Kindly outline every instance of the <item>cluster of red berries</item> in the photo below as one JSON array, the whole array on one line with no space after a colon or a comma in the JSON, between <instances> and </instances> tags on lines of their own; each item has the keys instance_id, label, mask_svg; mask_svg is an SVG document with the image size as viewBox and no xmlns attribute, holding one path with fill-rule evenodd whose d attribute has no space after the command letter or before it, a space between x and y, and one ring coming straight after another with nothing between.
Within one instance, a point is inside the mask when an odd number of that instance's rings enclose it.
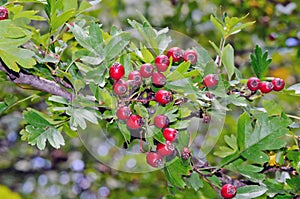
<instances>
[{"instance_id":1,"label":"cluster of red berries","mask_svg":"<svg viewBox=\"0 0 300 199\"><path fill-rule=\"evenodd\" d=\"M8 10L4 7L0 7L0 20L4 20L8 18Z\"/></svg>"},{"instance_id":2,"label":"cluster of red berries","mask_svg":"<svg viewBox=\"0 0 300 199\"><path fill-rule=\"evenodd\" d=\"M268 93L272 91L272 90L276 91L280 91L284 88L285 84L284 80L280 78L274 78L271 82L265 81L261 82L260 79L259 79L255 77L248 78L247 85L249 89L250 90L255 92L255 91L259 90L263 93Z\"/></svg>"},{"instance_id":3,"label":"cluster of red berries","mask_svg":"<svg viewBox=\"0 0 300 199\"><path fill-rule=\"evenodd\" d=\"M222 197L226 199L230 199L234 197L236 194L236 187L234 185L230 184L227 184L223 185L221 189L221 193Z\"/></svg>"}]
</instances>

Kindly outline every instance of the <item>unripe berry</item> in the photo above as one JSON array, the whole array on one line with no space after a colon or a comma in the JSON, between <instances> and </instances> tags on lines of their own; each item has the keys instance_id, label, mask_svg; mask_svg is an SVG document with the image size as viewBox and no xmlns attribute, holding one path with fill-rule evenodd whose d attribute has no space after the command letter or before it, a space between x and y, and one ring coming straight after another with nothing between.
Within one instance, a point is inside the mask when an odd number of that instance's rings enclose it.
<instances>
[{"instance_id":1,"label":"unripe berry","mask_svg":"<svg viewBox=\"0 0 300 199\"><path fill-rule=\"evenodd\" d=\"M247 87L248 85L249 90L253 91L257 91L259 89L260 81L259 79L255 77L250 77L252 78L249 78L247 82Z\"/></svg>"},{"instance_id":2,"label":"unripe berry","mask_svg":"<svg viewBox=\"0 0 300 199\"><path fill-rule=\"evenodd\" d=\"M169 123L169 118L165 115L162 114L155 116L154 121L154 125L158 128L165 128L167 127Z\"/></svg>"},{"instance_id":3,"label":"unripe berry","mask_svg":"<svg viewBox=\"0 0 300 199\"><path fill-rule=\"evenodd\" d=\"M183 55L183 59L186 61L190 61L190 62L192 65L196 63L197 61L197 53L193 50L186 50Z\"/></svg>"},{"instance_id":4,"label":"unripe berry","mask_svg":"<svg viewBox=\"0 0 300 199\"><path fill-rule=\"evenodd\" d=\"M126 123L128 128L131 129L138 129L142 126L143 122L142 118L138 115L133 115L135 114L131 115L130 116L127 121Z\"/></svg>"},{"instance_id":5,"label":"unripe berry","mask_svg":"<svg viewBox=\"0 0 300 199\"><path fill-rule=\"evenodd\" d=\"M131 72L130 72L128 76L128 80L130 80L134 82L134 85L139 86L141 84L142 80L142 76L140 72L138 71L133 71Z\"/></svg>"},{"instance_id":6,"label":"unripe berry","mask_svg":"<svg viewBox=\"0 0 300 199\"><path fill-rule=\"evenodd\" d=\"M174 47L170 48L167 52L167 56L168 58L172 57L173 62L179 62L182 58L183 54L181 49L178 47Z\"/></svg>"},{"instance_id":7,"label":"unripe berry","mask_svg":"<svg viewBox=\"0 0 300 199\"><path fill-rule=\"evenodd\" d=\"M229 184L225 184L223 187L222 185L221 192L222 197L226 198L224 199L229 199L233 198L236 194L236 187L233 185Z\"/></svg>"},{"instance_id":8,"label":"unripe berry","mask_svg":"<svg viewBox=\"0 0 300 199\"><path fill-rule=\"evenodd\" d=\"M155 100L159 103L163 105L164 105L172 101L172 96L170 92L165 90L159 90L155 95Z\"/></svg>"},{"instance_id":9,"label":"unripe berry","mask_svg":"<svg viewBox=\"0 0 300 199\"><path fill-rule=\"evenodd\" d=\"M113 91L114 89L115 94L119 95L123 95L127 92L128 88L128 86L126 82L124 80L120 79L121 80L116 81L113 86Z\"/></svg>"},{"instance_id":10,"label":"unripe berry","mask_svg":"<svg viewBox=\"0 0 300 199\"><path fill-rule=\"evenodd\" d=\"M0 9L0 20L3 20L8 18L8 10L4 7L1 6Z\"/></svg>"},{"instance_id":11,"label":"unripe berry","mask_svg":"<svg viewBox=\"0 0 300 199\"><path fill-rule=\"evenodd\" d=\"M211 88L215 87L218 83L218 76L215 74L210 74L206 76L203 78L203 83L207 88Z\"/></svg>"},{"instance_id":12,"label":"unripe berry","mask_svg":"<svg viewBox=\"0 0 300 199\"><path fill-rule=\"evenodd\" d=\"M155 60L155 64L157 68L158 73L159 72L163 72L167 70L170 63L170 62L169 58L165 55L160 55L158 56L157 56Z\"/></svg>"},{"instance_id":13,"label":"unripe berry","mask_svg":"<svg viewBox=\"0 0 300 199\"><path fill-rule=\"evenodd\" d=\"M211 120L211 119L210 115L204 115L203 118L203 123L207 123L206 124L210 122Z\"/></svg>"},{"instance_id":14,"label":"unripe berry","mask_svg":"<svg viewBox=\"0 0 300 199\"><path fill-rule=\"evenodd\" d=\"M130 116L132 113L130 108L126 106L122 106L124 107L121 107L118 109L116 114L119 119L122 120L127 120Z\"/></svg>"},{"instance_id":15,"label":"unripe berry","mask_svg":"<svg viewBox=\"0 0 300 199\"><path fill-rule=\"evenodd\" d=\"M183 148L181 154L182 152L182 157L185 161L186 160L190 157L190 151L188 147L185 147Z\"/></svg>"},{"instance_id":16,"label":"unripe berry","mask_svg":"<svg viewBox=\"0 0 300 199\"><path fill-rule=\"evenodd\" d=\"M170 128L165 128L163 132L163 134L164 138L168 141L173 142L177 139L178 133L176 129Z\"/></svg>"},{"instance_id":17,"label":"unripe berry","mask_svg":"<svg viewBox=\"0 0 300 199\"><path fill-rule=\"evenodd\" d=\"M275 78L272 80L273 90L276 91L280 91L284 88L285 84L284 80L280 78Z\"/></svg>"},{"instance_id":18,"label":"unripe berry","mask_svg":"<svg viewBox=\"0 0 300 199\"><path fill-rule=\"evenodd\" d=\"M166 78L162 73L158 72L154 72L152 75L152 83L157 86L162 86L166 84Z\"/></svg>"},{"instance_id":19,"label":"unripe berry","mask_svg":"<svg viewBox=\"0 0 300 199\"><path fill-rule=\"evenodd\" d=\"M161 155L162 156L169 156L173 154L175 150L175 148L173 144L171 142L167 141L166 144L158 143L157 146L157 153Z\"/></svg>"},{"instance_id":20,"label":"unripe berry","mask_svg":"<svg viewBox=\"0 0 300 199\"><path fill-rule=\"evenodd\" d=\"M120 63L116 62L110 67L109 72L109 74L112 79L117 80L121 79L124 76L125 72L124 68Z\"/></svg>"},{"instance_id":21,"label":"unripe berry","mask_svg":"<svg viewBox=\"0 0 300 199\"><path fill-rule=\"evenodd\" d=\"M152 76L154 69L154 68L151 64L147 63L146 64L142 64L141 69L140 67L140 72L142 77L147 78L151 76Z\"/></svg>"},{"instance_id":22,"label":"unripe berry","mask_svg":"<svg viewBox=\"0 0 300 199\"><path fill-rule=\"evenodd\" d=\"M271 92L273 88L273 84L270 82L262 82L261 84L260 82L259 88L262 93L267 93Z\"/></svg>"},{"instance_id":23,"label":"unripe berry","mask_svg":"<svg viewBox=\"0 0 300 199\"><path fill-rule=\"evenodd\" d=\"M153 152L149 152L148 154L147 152L146 159L147 163L151 166L154 167L158 167L162 166L162 156L157 153Z\"/></svg>"}]
</instances>

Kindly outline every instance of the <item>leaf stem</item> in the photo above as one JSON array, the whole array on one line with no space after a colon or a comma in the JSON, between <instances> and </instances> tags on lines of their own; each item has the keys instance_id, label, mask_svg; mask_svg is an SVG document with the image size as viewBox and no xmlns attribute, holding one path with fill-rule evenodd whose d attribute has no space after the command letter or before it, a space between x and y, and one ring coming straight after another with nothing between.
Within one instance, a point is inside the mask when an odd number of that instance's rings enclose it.
<instances>
[{"instance_id":1,"label":"leaf stem","mask_svg":"<svg viewBox=\"0 0 300 199\"><path fill-rule=\"evenodd\" d=\"M32 98L36 97L40 97L40 96L36 94L33 94L23 99L16 102L11 105L9 105L5 111L6 111L19 104Z\"/></svg>"}]
</instances>

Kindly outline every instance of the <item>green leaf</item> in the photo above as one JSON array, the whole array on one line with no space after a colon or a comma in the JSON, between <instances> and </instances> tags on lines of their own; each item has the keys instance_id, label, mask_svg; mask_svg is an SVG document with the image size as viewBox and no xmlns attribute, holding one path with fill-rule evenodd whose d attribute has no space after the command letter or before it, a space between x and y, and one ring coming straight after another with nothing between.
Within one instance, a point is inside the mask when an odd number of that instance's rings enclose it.
<instances>
[{"instance_id":1,"label":"green leaf","mask_svg":"<svg viewBox=\"0 0 300 199\"><path fill-rule=\"evenodd\" d=\"M76 10L72 9L67 11L59 15L54 17L54 18L51 19L51 33L52 33L56 32L58 28L67 22L70 18L74 16L75 12L75 11Z\"/></svg>"},{"instance_id":2,"label":"green leaf","mask_svg":"<svg viewBox=\"0 0 300 199\"><path fill-rule=\"evenodd\" d=\"M234 61L234 51L233 47L229 44L228 44L224 47L222 55L222 61L226 70L228 75L228 78L230 81L233 75L235 70Z\"/></svg>"},{"instance_id":3,"label":"green leaf","mask_svg":"<svg viewBox=\"0 0 300 199\"><path fill-rule=\"evenodd\" d=\"M283 111L280 105L273 100L263 100L262 104L263 106L266 110L269 116L280 115L281 115Z\"/></svg>"},{"instance_id":4,"label":"green leaf","mask_svg":"<svg viewBox=\"0 0 300 199\"><path fill-rule=\"evenodd\" d=\"M239 148L240 151L243 151L245 148L245 140L246 138L249 139L251 135L252 130L251 121L249 115L245 112L239 117L238 122L237 137L237 141Z\"/></svg>"},{"instance_id":5,"label":"green leaf","mask_svg":"<svg viewBox=\"0 0 300 199\"><path fill-rule=\"evenodd\" d=\"M164 167L164 171L170 185L176 187L183 188L187 185L186 184L181 176L188 175L190 170L192 170L192 168L190 165L188 166L183 165L183 164L179 158L180 157L175 157L174 159L166 163L166 166Z\"/></svg>"},{"instance_id":6,"label":"green leaf","mask_svg":"<svg viewBox=\"0 0 300 199\"><path fill-rule=\"evenodd\" d=\"M2 114L8 107L8 105L4 102L0 102L0 114Z\"/></svg>"},{"instance_id":7,"label":"green leaf","mask_svg":"<svg viewBox=\"0 0 300 199\"><path fill-rule=\"evenodd\" d=\"M62 104L69 105L70 104L68 100L65 98L58 96L53 96L55 95L51 96L47 99L50 101L56 102Z\"/></svg>"},{"instance_id":8,"label":"green leaf","mask_svg":"<svg viewBox=\"0 0 300 199\"><path fill-rule=\"evenodd\" d=\"M86 120L92 123L97 124L98 124L98 121L96 112L93 110L88 110L83 108L79 108L69 107L66 112L70 117L71 115L70 121L73 126L76 127L80 126L83 129L85 129L87 125L85 120Z\"/></svg>"},{"instance_id":9,"label":"green leaf","mask_svg":"<svg viewBox=\"0 0 300 199\"><path fill-rule=\"evenodd\" d=\"M294 193L295 193L299 192L300 182L300 178L299 176L295 176L290 179L287 179L286 182L292 189Z\"/></svg>"},{"instance_id":10,"label":"green leaf","mask_svg":"<svg viewBox=\"0 0 300 199\"><path fill-rule=\"evenodd\" d=\"M48 120L45 115L33 109L29 108L27 110L23 112L23 116L27 123L32 125L36 127L40 127L41 128L51 126L50 122Z\"/></svg>"},{"instance_id":11,"label":"green leaf","mask_svg":"<svg viewBox=\"0 0 300 199\"><path fill-rule=\"evenodd\" d=\"M210 16L210 20L212 23L222 35L223 36L225 35L225 31L222 23L218 18L212 15Z\"/></svg>"},{"instance_id":12,"label":"green leaf","mask_svg":"<svg viewBox=\"0 0 300 199\"><path fill-rule=\"evenodd\" d=\"M250 185L248 186L244 186L237 189L237 195L234 197L237 199L250 199L255 198L264 194L267 190L267 188L263 186L254 185Z\"/></svg>"},{"instance_id":13,"label":"green leaf","mask_svg":"<svg viewBox=\"0 0 300 199\"><path fill-rule=\"evenodd\" d=\"M239 18L235 17L230 17L226 16L225 19L226 32L226 36L227 38L230 34L231 35L235 34L239 32L243 29L255 23L255 21L251 22L243 23L241 22L250 14L248 14L244 16Z\"/></svg>"},{"instance_id":14,"label":"green leaf","mask_svg":"<svg viewBox=\"0 0 300 199\"><path fill-rule=\"evenodd\" d=\"M300 95L300 83L296 83L298 84L295 84L291 86L288 88L286 89L288 90L292 90L296 92L294 93L298 95L299 93Z\"/></svg>"},{"instance_id":15,"label":"green leaf","mask_svg":"<svg viewBox=\"0 0 300 199\"><path fill-rule=\"evenodd\" d=\"M180 130L181 129L185 129L189 127L191 120L178 120L180 121L176 121L175 124L170 125L170 127L176 129Z\"/></svg>"},{"instance_id":16,"label":"green leaf","mask_svg":"<svg viewBox=\"0 0 300 199\"><path fill-rule=\"evenodd\" d=\"M188 70L190 66L190 63L188 62L182 62L173 72L169 73L169 75L167 77L167 81L175 81L181 79L185 78L184 77L184 72L185 74Z\"/></svg>"},{"instance_id":17,"label":"green leaf","mask_svg":"<svg viewBox=\"0 0 300 199\"><path fill-rule=\"evenodd\" d=\"M187 184L191 186L195 191L197 191L201 188L203 187L203 182L198 173L194 172L190 175L190 176L186 178L186 180Z\"/></svg>"},{"instance_id":18,"label":"green leaf","mask_svg":"<svg viewBox=\"0 0 300 199\"><path fill-rule=\"evenodd\" d=\"M257 77L260 78L264 77L264 76L267 72L269 66L272 61L273 60L268 58L268 53L266 50L263 54L262 51L262 50L257 44L253 54L250 55L251 61L251 65Z\"/></svg>"},{"instance_id":19,"label":"green leaf","mask_svg":"<svg viewBox=\"0 0 300 199\"><path fill-rule=\"evenodd\" d=\"M114 58L119 55L122 51L129 43L130 37L129 33L123 32L121 33L116 35L111 38L106 46L105 45L104 51L107 60L110 60Z\"/></svg>"},{"instance_id":20,"label":"green leaf","mask_svg":"<svg viewBox=\"0 0 300 199\"><path fill-rule=\"evenodd\" d=\"M221 157L225 157L229 155L233 154L238 150L237 141L236 137L232 134L230 137L227 135L224 136L225 143L230 147L224 146L220 146L218 151L214 152L214 155Z\"/></svg>"},{"instance_id":21,"label":"green leaf","mask_svg":"<svg viewBox=\"0 0 300 199\"><path fill-rule=\"evenodd\" d=\"M198 93L198 91L193 85L190 79L188 78L183 78L185 79L175 80L177 81L167 82L167 85L166 83L165 88L167 88L171 90L175 91L179 93Z\"/></svg>"},{"instance_id":22,"label":"green leaf","mask_svg":"<svg viewBox=\"0 0 300 199\"><path fill-rule=\"evenodd\" d=\"M127 127L126 123L117 122L119 123L117 124L120 131L123 137L125 142L128 143L130 142L131 136L130 132Z\"/></svg>"},{"instance_id":23,"label":"green leaf","mask_svg":"<svg viewBox=\"0 0 300 199\"><path fill-rule=\"evenodd\" d=\"M142 116L144 118L149 118L149 114L146 107L141 103L137 103L134 105L134 109L138 115Z\"/></svg>"}]
</instances>

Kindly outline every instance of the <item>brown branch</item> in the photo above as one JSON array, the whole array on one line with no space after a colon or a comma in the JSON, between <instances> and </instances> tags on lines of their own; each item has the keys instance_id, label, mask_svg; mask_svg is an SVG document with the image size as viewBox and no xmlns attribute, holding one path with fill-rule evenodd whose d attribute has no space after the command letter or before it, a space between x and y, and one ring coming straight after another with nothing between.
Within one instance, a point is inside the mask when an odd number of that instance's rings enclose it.
<instances>
[{"instance_id":1,"label":"brown branch","mask_svg":"<svg viewBox=\"0 0 300 199\"><path fill-rule=\"evenodd\" d=\"M44 78L29 74L27 74L21 71L17 73L18 72L14 72L9 69L0 61L0 70L6 73L7 74L7 78L8 80L17 84L23 84L31 86L41 91L66 98L67 100L72 101L74 98L74 94L60 87L61 86L53 81L52 81L45 79Z\"/></svg>"}]
</instances>

